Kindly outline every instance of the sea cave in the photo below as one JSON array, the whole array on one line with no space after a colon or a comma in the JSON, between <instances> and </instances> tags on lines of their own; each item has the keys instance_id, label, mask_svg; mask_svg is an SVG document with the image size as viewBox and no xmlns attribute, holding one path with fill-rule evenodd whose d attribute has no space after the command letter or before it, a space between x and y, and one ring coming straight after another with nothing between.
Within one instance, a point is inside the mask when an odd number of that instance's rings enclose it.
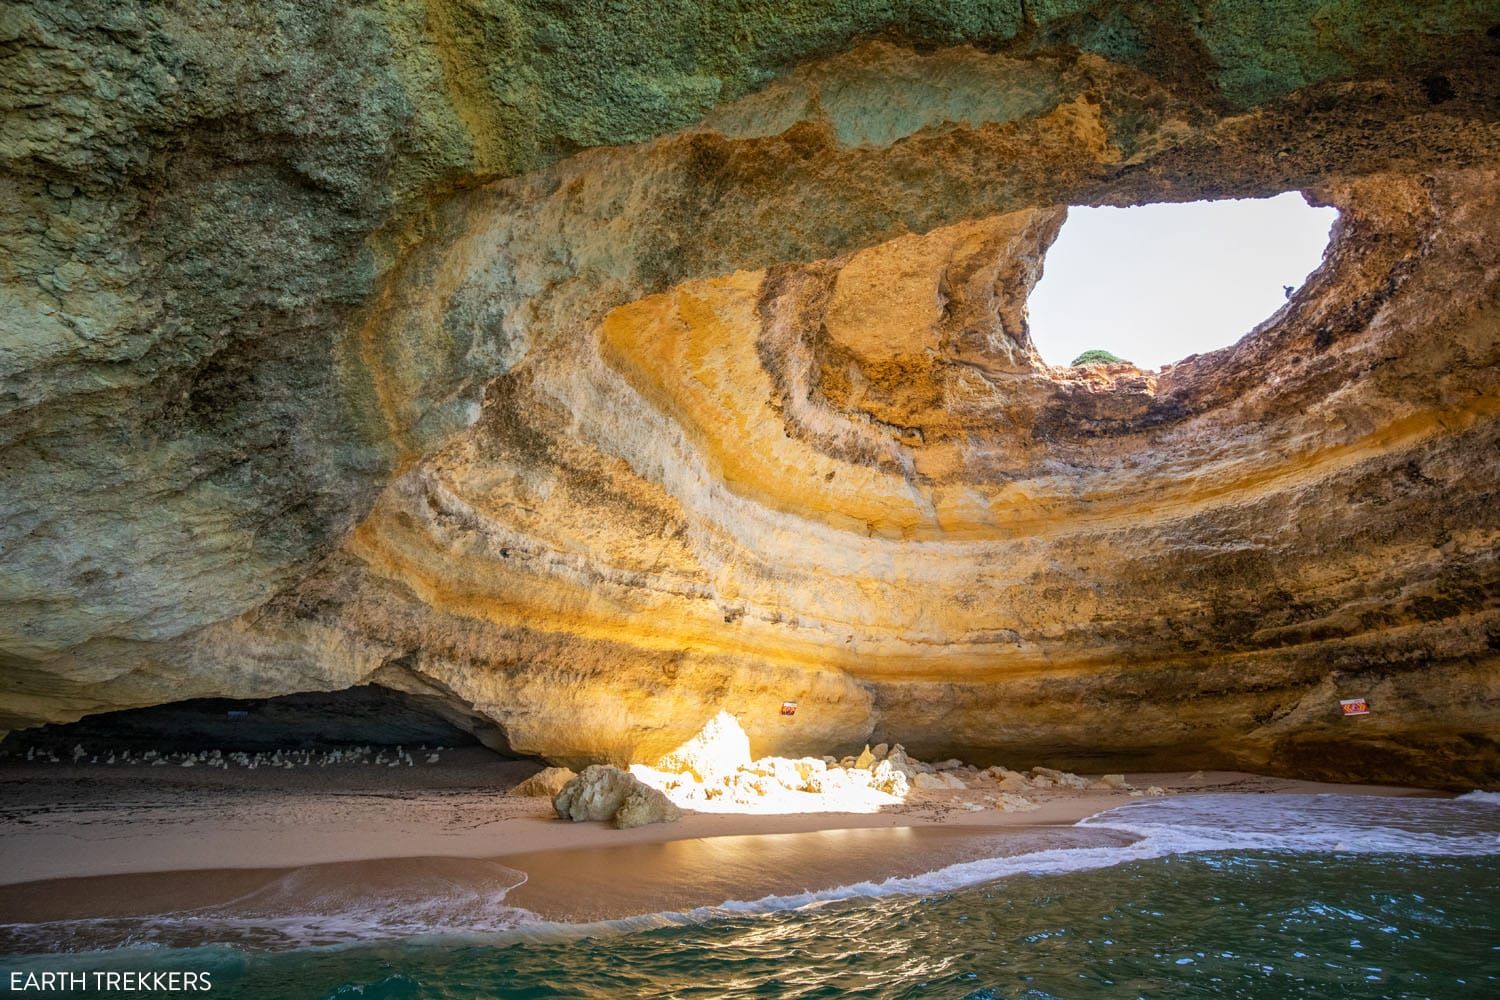
<instances>
[{"instance_id":1,"label":"sea cave","mask_svg":"<svg viewBox=\"0 0 1500 1000\"><path fill-rule=\"evenodd\" d=\"M498 935L494 957L411 958L414 995L748 996L782 981L748 937L719 942L752 970L736 981L651 964L623 923L592 958L568 951L568 937L505 938L532 919L580 929L752 899L795 900L754 910L810 955L780 995L917 995L919 976L898 963L842 972L818 951L849 927L806 903L866 896L893 912L932 892L1019 942L1042 903L976 901L1048 851L1183 870L1144 876L1142 901L1177 876L1211 894L1253 894L1268 852L1294 851L1297 885L1340 899L1328 843L1395 858L1374 877L1392 900L1451 883L1450 913L1495 913L1500 733L1500 12L1482 3L795 2L589 3L471 0L218 4L21 0L0 22L0 731L1 972L91 974L148 943L156 962L241 997L293 996L305 949L451 933ZM1428 959L1391 951L1371 981L1332 930L1321 946L1268 937L1249 965L1197 944L1158 954L1161 995L1474 995L1500 988L1500 965L1457 933ZM1178 215L1227 291L1205 289L1189 255L1125 316L1137 248L1081 227L1099 211L1288 204L1314 219L1295 245L1268 243L1252 276L1247 237ZM1140 996L1099 971L1078 994L1041 958L1034 988L1003 950L925 971L942 996ZM357 950L314 975L319 997L379 979ZM742 915L669 923L700 960ZM1194 310L1243 288L1259 296L1213 332ZM1060 922L1085 943L1098 915L1075 884ZM1164 832L1212 827L1262 839L1173 840ZM1113 960L1073 943L1060 968ZM252 957L198 968L205 944ZM1473 867L1456 876L1421 867L1440 854ZM1075 340L1043 341L1055 316Z\"/></svg>"}]
</instances>

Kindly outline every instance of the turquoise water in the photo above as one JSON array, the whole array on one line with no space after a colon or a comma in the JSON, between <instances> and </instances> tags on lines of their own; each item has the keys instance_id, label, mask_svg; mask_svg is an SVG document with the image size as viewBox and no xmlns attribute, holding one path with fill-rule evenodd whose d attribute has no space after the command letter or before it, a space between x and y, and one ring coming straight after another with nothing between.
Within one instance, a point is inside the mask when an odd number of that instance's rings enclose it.
<instances>
[{"instance_id":1,"label":"turquoise water","mask_svg":"<svg viewBox=\"0 0 1500 1000\"><path fill-rule=\"evenodd\" d=\"M1208 796L1136 804L1086 821L1133 832L1143 839L1125 848L1048 852L1006 860L1002 878L980 861L892 884L619 922L582 928L524 922L507 930L396 938L380 943L262 952L215 948L142 948L0 960L3 969L180 969L212 972L213 996L254 998L361 997L1006 997L1500 997L1500 807L1481 798L1460 801Z\"/></svg>"}]
</instances>

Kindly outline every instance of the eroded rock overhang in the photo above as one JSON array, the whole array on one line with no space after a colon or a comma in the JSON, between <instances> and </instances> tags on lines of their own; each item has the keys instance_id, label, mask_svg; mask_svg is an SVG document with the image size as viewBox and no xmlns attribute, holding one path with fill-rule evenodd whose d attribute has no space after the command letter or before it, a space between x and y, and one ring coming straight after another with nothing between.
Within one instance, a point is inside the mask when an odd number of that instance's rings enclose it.
<instances>
[{"instance_id":1,"label":"eroded rock overhang","mask_svg":"<svg viewBox=\"0 0 1500 1000\"><path fill-rule=\"evenodd\" d=\"M723 710L739 718L759 752L831 752L889 736L925 755L1115 766L1234 766L1441 784L1493 781L1496 767L1496 239L1494 42L1459 9L1418 25L1392 6L1373 26L1423 38L1394 57L1320 34L1287 66L1264 66L1251 27L1150 21L1154 50L1105 52L1083 33L1119 13L1084 11L1001 44L916 46L900 33L813 58L662 138L577 152L511 178L426 185L424 198L342 210L369 252L364 281L337 282L347 262L307 260L304 284L285 285L284 260L234 256L235 232L156 233L138 246L176 254L115 301L112 353L47 352L25 329L8 427L7 725L200 695L264 695L370 681L440 692L498 722L512 747L563 762L655 760ZM1233 347L1156 372L1047 369L1028 341L1024 306L1067 205L1263 195L1291 189L1341 210L1326 264L1286 307ZM225 186L260 209L266 248L309 217L219 140L157 196L171 211L211 214ZM190 264L252 291L211 323L180 307L202 293ZM101 186L47 197L97 207L143 191ZM98 245L135 248L136 216L104 222ZM1336 698L1355 692L1383 707L1352 725L1336 716ZM79 300L53 286L49 306L81 333ZM72 248L98 307L103 266ZM194 121L184 135L223 138L223 127ZM295 195L325 208L317 184Z\"/></svg>"}]
</instances>

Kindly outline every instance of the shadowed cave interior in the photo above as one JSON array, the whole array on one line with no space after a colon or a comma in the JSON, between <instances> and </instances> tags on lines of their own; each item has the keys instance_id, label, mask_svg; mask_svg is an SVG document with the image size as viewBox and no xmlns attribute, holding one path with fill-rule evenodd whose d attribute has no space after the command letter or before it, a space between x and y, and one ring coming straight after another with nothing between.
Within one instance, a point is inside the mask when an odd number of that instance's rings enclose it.
<instances>
[{"instance_id":1,"label":"shadowed cave interior","mask_svg":"<svg viewBox=\"0 0 1500 1000\"><path fill-rule=\"evenodd\" d=\"M33 749L69 759L76 746L83 746L92 756L121 750L196 753L217 750L225 752L264 752L288 749L327 749L363 745L381 746L486 747L510 757L498 728L434 696L410 694L370 683L332 692L305 692L258 699L204 698L92 715L73 723L52 724L12 733L0 743L0 754L18 758Z\"/></svg>"}]
</instances>

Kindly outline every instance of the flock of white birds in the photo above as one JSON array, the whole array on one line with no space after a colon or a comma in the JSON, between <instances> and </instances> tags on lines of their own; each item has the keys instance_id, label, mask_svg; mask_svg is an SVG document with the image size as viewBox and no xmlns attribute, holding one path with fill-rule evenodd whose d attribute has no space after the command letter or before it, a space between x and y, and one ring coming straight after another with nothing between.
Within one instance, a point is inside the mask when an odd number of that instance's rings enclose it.
<instances>
[{"instance_id":1,"label":"flock of white birds","mask_svg":"<svg viewBox=\"0 0 1500 1000\"><path fill-rule=\"evenodd\" d=\"M438 764L446 747L378 747L366 745L326 750L289 749L255 753L237 752L225 753L217 749L198 752L161 753L152 749L138 754L126 750L92 753L80 744L74 746L70 757L49 749L28 748L25 754L0 752L0 756L21 756L32 762L83 765L113 765L242 768L253 770L263 767L275 768L320 767L351 765L398 767L414 767L419 756L427 764Z\"/></svg>"}]
</instances>

